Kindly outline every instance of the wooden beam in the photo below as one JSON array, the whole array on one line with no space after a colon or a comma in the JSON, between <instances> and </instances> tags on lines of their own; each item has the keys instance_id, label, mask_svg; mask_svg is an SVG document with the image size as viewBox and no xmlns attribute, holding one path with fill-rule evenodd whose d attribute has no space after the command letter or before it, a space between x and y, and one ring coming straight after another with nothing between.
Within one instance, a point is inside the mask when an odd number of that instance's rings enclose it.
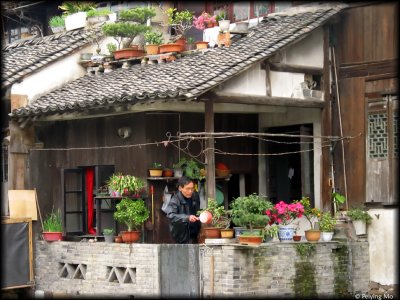
<instances>
[{"instance_id":1,"label":"wooden beam","mask_svg":"<svg viewBox=\"0 0 400 300\"><path fill-rule=\"evenodd\" d=\"M208 207L208 198L216 199L215 182L215 166L214 143L214 139L211 135L206 141L205 161L206 165L206 204ZM205 131L207 132L214 133L214 114L213 107L214 105L213 100L207 100L205 103Z\"/></svg>"},{"instance_id":2,"label":"wooden beam","mask_svg":"<svg viewBox=\"0 0 400 300\"><path fill-rule=\"evenodd\" d=\"M317 75L322 75L323 73L323 68L305 66L299 65L295 65L279 63L270 63L269 66L270 70L273 71L283 72L300 73L310 74Z\"/></svg>"},{"instance_id":3,"label":"wooden beam","mask_svg":"<svg viewBox=\"0 0 400 300\"><path fill-rule=\"evenodd\" d=\"M240 94L215 92L209 92L207 96L215 102L213 103L228 103L247 104L260 105L283 106L301 107L316 108L321 108L325 106L325 101L320 99L314 98L301 99L297 98L275 97L260 96Z\"/></svg>"},{"instance_id":4,"label":"wooden beam","mask_svg":"<svg viewBox=\"0 0 400 300\"><path fill-rule=\"evenodd\" d=\"M373 76L383 74L397 74L398 63L398 59L387 59L389 60L384 60L367 62L347 64L341 64L339 67L338 73L339 78L364 77Z\"/></svg>"}]
</instances>

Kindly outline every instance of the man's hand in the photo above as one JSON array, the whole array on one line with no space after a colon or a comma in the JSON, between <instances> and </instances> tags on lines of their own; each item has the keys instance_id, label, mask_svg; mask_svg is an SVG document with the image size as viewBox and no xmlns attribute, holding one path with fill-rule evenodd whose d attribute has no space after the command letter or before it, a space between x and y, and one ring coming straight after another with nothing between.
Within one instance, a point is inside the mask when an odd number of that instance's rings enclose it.
<instances>
[{"instance_id":1,"label":"man's hand","mask_svg":"<svg viewBox=\"0 0 400 300\"><path fill-rule=\"evenodd\" d=\"M199 217L197 217L194 215L190 215L189 218L190 223L191 222L195 222L199 220Z\"/></svg>"}]
</instances>

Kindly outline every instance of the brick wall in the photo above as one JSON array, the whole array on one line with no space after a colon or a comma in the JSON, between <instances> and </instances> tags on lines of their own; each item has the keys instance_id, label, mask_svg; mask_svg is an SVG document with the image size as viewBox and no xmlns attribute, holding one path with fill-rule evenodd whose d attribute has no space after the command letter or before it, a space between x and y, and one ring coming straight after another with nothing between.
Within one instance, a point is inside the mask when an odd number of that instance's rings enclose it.
<instances>
[{"instance_id":1,"label":"brick wall","mask_svg":"<svg viewBox=\"0 0 400 300\"><path fill-rule=\"evenodd\" d=\"M301 242L285 243L275 242L263 244L259 247L245 246L237 244L223 245L199 245L199 275L201 295L206 298L214 296L261 296L311 296L346 296L358 292L367 292L369 288L369 262L368 243L365 239L355 241L306 243ZM37 241L35 246L35 273L36 289L47 293L77 295L110 295L114 296L161 297L161 278L169 273L164 271L161 275L160 244L109 244L102 242L93 243L73 242L52 242Z\"/></svg>"}]
</instances>

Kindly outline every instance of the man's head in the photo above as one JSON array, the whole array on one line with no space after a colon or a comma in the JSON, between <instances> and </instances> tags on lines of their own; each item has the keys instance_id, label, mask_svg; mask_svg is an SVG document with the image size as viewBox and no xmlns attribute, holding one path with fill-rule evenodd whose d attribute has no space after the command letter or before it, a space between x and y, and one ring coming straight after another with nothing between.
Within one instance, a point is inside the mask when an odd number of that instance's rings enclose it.
<instances>
[{"instance_id":1,"label":"man's head","mask_svg":"<svg viewBox=\"0 0 400 300\"><path fill-rule=\"evenodd\" d=\"M183 195L184 197L189 198L191 197L194 191L194 184L193 180L185 176L182 176L178 181L178 186L179 190Z\"/></svg>"}]
</instances>

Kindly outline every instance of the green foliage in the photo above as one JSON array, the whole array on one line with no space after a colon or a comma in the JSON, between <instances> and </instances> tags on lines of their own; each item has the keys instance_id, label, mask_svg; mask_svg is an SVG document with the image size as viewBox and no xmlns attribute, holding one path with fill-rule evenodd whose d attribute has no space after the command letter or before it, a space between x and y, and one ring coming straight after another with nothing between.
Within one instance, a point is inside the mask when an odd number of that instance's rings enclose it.
<instances>
[{"instance_id":1,"label":"green foliage","mask_svg":"<svg viewBox=\"0 0 400 300\"><path fill-rule=\"evenodd\" d=\"M204 178L204 175L201 175L200 170L200 168L197 162L192 159L188 159L184 157L182 157L178 163L174 164L173 163L173 168L181 168L183 171L184 175L192 179L198 179L200 180Z\"/></svg>"},{"instance_id":2,"label":"green foliage","mask_svg":"<svg viewBox=\"0 0 400 300\"><path fill-rule=\"evenodd\" d=\"M49 26L52 27L64 27L65 25L65 18L62 16L54 16L49 19Z\"/></svg>"},{"instance_id":3,"label":"green foliage","mask_svg":"<svg viewBox=\"0 0 400 300\"><path fill-rule=\"evenodd\" d=\"M162 169L162 164L157 162L155 162L152 164L152 168L157 169Z\"/></svg>"},{"instance_id":4,"label":"green foliage","mask_svg":"<svg viewBox=\"0 0 400 300\"><path fill-rule=\"evenodd\" d=\"M54 212L52 209L52 212L47 215L43 222L43 228L44 232L62 232L62 219L60 210L57 210L57 212Z\"/></svg>"},{"instance_id":5,"label":"green foliage","mask_svg":"<svg viewBox=\"0 0 400 300\"><path fill-rule=\"evenodd\" d=\"M338 204L344 204L346 200L346 197L343 195L337 192L333 192L332 195L334 201Z\"/></svg>"},{"instance_id":6,"label":"green foliage","mask_svg":"<svg viewBox=\"0 0 400 300\"><path fill-rule=\"evenodd\" d=\"M111 56L113 53L113 52L117 50L117 46L113 43L110 42L109 44L108 42L106 46Z\"/></svg>"},{"instance_id":7,"label":"green foliage","mask_svg":"<svg viewBox=\"0 0 400 300\"><path fill-rule=\"evenodd\" d=\"M226 228L229 227L230 221L230 217L229 219L228 214L229 212L224 209L223 205L219 205L216 200L212 198L208 198L208 203L206 208L197 212L197 215L200 215L202 212L207 211L211 213L212 215L212 219L211 226L216 227L222 227Z\"/></svg>"},{"instance_id":8,"label":"green foliage","mask_svg":"<svg viewBox=\"0 0 400 300\"><path fill-rule=\"evenodd\" d=\"M113 235L114 233L114 229L110 228L107 228L103 229L103 234L106 235Z\"/></svg>"},{"instance_id":9,"label":"green foliage","mask_svg":"<svg viewBox=\"0 0 400 300\"><path fill-rule=\"evenodd\" d=\"M278 238L278 234L279 228L277 225L269 225L271 226L266 226L264 229L264 236L267 237Z\"/></svg>"},{"instance_id":10,"label":"green foliage","mask_svg":"<svg viewBox=\"0 0 400 300\"><path fill-rule=\"evenodd\" d=\"M168 17L168 25L175 29L176 33L177 34L176 39L178 39L183 36L185 36L185 34L192 26L193 28L193 16L194 16L191 12L187 10L179 11L178 12L176 8L169 8L166 12L166 13Z\"/></svg>"},{"instance_id":11,"label":"green foliage","mask_svg":"<svg viewBox=\"0 0 400 300\"><path fill-rule=\"evenodd\" d=\"M347 216L353 220L359 220L364 221L368 224L371 223L372 219L372 218L368 213L368 212L360 208L352 208L347 212Z\"/></svg>"},{"instance_id":12,"label":"green foliage","mask_svg":"<svg viewBox=\"0 0 400 300\"><path fill-rule=\"evenodd\" d=\"M121 173L118 173L111 175L107 182L108 187L115 191L119 192L121 194L129 192L136 194L140 193L146 186L146 182L140 178L132 175L122 175Z\"/></svg>"},{"instance_id":13,"label":"green foliage","mask_svg":"<svg viewBox=\"0 0 400 300\"><path fill-rule=\"evenodd\" d=\"M73 14L79 12L87 12L87 11L95 9L97 7L97 3L96 2L78 1L65 1L67 2L63 2L61 6L59 6L59 8L64 11L63 12L64 15L68 15Z\"/></svg>"},{"instance_id":14,"label":"green foliage","mask_svg":"<svg viewBox=\"0 0 400 300\"><path fill-rule=\"evenodd\" d=\"M316 248L314 244L306 243L296 244L296 250L297 254L303 258L311 256L312 253L315 252Z\"/></svg>"},{"instance_id":15,"label":"green foliage","mask_svg":"<svg viewBox=\"0 0 400 300\"><path fill-rule=\"evenodd\" d=\"M332 216L330 212L323 212L321 215L320 219L319 217L319 227L321 231L326 232L333 232L336 223L336 219L333 217Z\"/></svg>"},{"instance_id":16,"label":"green foliage","mask_svg":"<svg viewBox=\"0 0 400 300\"><path fill-rule=\"evenodd\" d=\"M193 44L195 41L196 40L192 37L188 37L186 40L187 44Z\"/></svg>"},{"instance_id":17,"label":"green foliage","mask_svg":"<svg viewBox=\"0 0 400 300\"><path fill-rule=\"evenodd\" d=\"M233 200L231 204L232 210L232 220L235 225L240 226L248 226L251 231L253 227L266 226L269 221L269 217L265 213L267 209L273 209L273 204L264 197L263 197L254 193L248 196L239 197Z\"/></svg>"},{"instance_id":18,"label":"green foliage","mask_svg":"<svg viewBox=\"0 0 400 300\"><path fill-rule=\"evenodd\" d=\"M120 201L116 206L116 210L114 213L114 219L119 222L124 223L128 228L128 232L139 228L149 217L149 211L143 199L138 199L134 200L125 198Z\"/></svg>"},{"instance_id":19,"label":"green foliage","mask_svg":"<svg viewBox=\"0 0 400 300\"><path fill-rule=\"evenodd\" d=\"M134 8L121 10L119 13L119 19L125 21L129 20L130 21L141 23L145 23L148 19L152 18L157 15L156 14L155 9L152 7L136 7Z\"/></svg>"},{"instance_id":20,"label":"green foliage","mask_svg":"<svg viewBox=\"0 0 400 300\"><path fill-rule=\"evenodd\" d=\"M151 31L150 30L144 33L144 38L146 43L152 45L158 45L162 44L164 40L163 39L163 33L159 32Z\"/></svg>"},{"instance_id":21,"label":"green foliage","mask_svg":"<svg viewBox=\"0 0 400 300\"><path fill-rule=\"evenodd\" d=\"M102 8L104 9L92 9L88 11L87 12L87 17L91 17L106 16L112 13L112 11L111 10L107 8Z\"/></svg>"},{"instance_id":22,"label":"green foliage","mask_svg":"<svg viewBox=\"0 0 400 300\"><path fill-rule=\"evenodd\" d=\"M227 15L226 11L222 10L220 11L218 11L220 12L216 14L216 20L217 22L223 20L227 19Z\"/></svg>"}]
</instances>

